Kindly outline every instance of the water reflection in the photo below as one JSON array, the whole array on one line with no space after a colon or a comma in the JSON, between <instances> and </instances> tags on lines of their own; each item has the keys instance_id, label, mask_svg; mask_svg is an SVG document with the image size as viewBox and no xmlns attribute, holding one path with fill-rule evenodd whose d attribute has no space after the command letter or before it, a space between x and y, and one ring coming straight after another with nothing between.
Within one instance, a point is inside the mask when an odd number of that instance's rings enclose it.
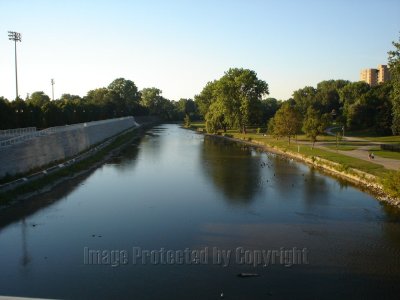
<instances>
[{"instance_id":1,"label":"water reflection","mask_svg":"<svg viewBox=\"0 0 400 300\"><path fill-rule=\"evenodd\" d=\"M328 204L328 198L319 196L322 194L329 192L329 187L327 186L325 178L320 176L313 168L310 168L308 172L302 174L303 179L304 183L303 182L304 188L304 198L307 205L311 206L314 204L322 204L320 203ZM315 190L318 189L318 191Z\"/></svg>"},{"instance_id":2,"label":"water reflection","mask_svg":"<svg viewBox=\"0 0 400 300\"><path fill-rule=\"evenodd\" d=\"M22 224L25 225L25 219L36 212L42 209L52 205L58 201L62 199L74 191L82 185L91 175L95 171L92 171L73 179L71 179L57 186L50 191L46 193L42 194L38 196L34 196L27 200L13 205L9 207L5 208L3 207L0 211L0 232L6 226L22 219ZM23 228L26 226L22 226Z\"/></svg>"},{"instance_id":3,"label":"water reflection","mask_svg":"<svg viewBox=\"0 0 400 300\"><path fill-rule=\"evenodd\" d=\"M29 253L28 254L27 237L27 225L24 217L21 222L21 226L22 232L21 236L22 238L22 252L21 263L23 267L27 266L30 262L31 261L31 257Z\"/></svg>"},{"instance_id":4,"label":"water reflection","mask_svg":"<svg viewBox=\"0 0 400 300\"><path fill-rule=\"evenodd\" d=\"M202 136L174 125L165 125L149 131L154 134L144 137L128 148L110 164L98 168L96 172L63 184L51 192L26 203L0 212L0 265L3 277L0 281L0 294L30 297L85 299L89 298L126 299L210 299L219 298L222 290L229 299L264 299L272 294L276 299L313 298L394 298L399 294L400 260L400 210L380 204L370 196L352 187L342 188L340 182L294 161L249 147ZM225 268L218 265L134 265L131 259L129 265L117 267L83 264L82 248L131 250L134 245L151 250L214 247L225 249L245 248L259 250L270 250L295 247L310 249L310 264L287 268L276 264L267 267L233 264ZM259 273L260 277L247 280L236 277L240 272Z\"/></svg>"},{"instance_id":5,"label":"water reflection","mask_svg":"<svg viewBox=\"0 0 400 300\"><path fill-rule=\"evenodd\" d=\"M260 159L254 159L251 155L251 148L241 145L236 145L222 139L217 139L209 136L205 136L201 154L201 164L207 178L210 178L214 185L220 189L224 193L225 197L230 203L237 204L250 204L254 199L255 194L259 191L259 184L258 179L260 176Z\"/></svg>"},{"instance_id":6,"label":"water reflection","mask_svg":"<svg viewBox=\"0 0 400 300\"><path fill-rule=\"evenodd\" d=\"M141 149L141 148L137 146L142 142L143 137L139 137L133 141L128 145L120 152L118 156L113 157L108 163L109 164L113 164L117 170L118 169L121 172L128 171L133 169L137 163L137 158Z\"/></svg>"}]
</instances>

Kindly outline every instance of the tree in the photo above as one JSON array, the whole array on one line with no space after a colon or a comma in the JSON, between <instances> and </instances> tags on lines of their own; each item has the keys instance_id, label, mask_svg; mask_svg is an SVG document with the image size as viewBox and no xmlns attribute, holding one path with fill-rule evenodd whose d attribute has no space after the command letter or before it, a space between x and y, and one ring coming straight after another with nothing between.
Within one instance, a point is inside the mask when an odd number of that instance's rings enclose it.
<instances>
[{"instance_id":1,"label":"tree","mask_svg":"<svg viewBox=\"0 0 400 300\"><path fill-rule=\"evenodd\" d=\"M308 108L308 107L313 106L316 100L316 97L317 91L314 87L307 86L303 88L298 90L293 93L293 98L297 107L302 114L305 114Z\"/></svg>"},{"instance_id":2,"label":"tree","mask_svg":"<svg viewBox=\"0 0 400 300\"><path fill-rule=\"evenodd\" d=\"M138 108L139 102L141 98L138 89L133 81L122 78L117 78L107 87L110 92L109 96L113 96L111 98L114 102L117 107L118 105L118 111L122 111L126 114L133 114L134 110Z\"/></svg>"},{"instance_id":3,"label":"tree","mask_svg":"<svg viewBox=\"0 0 400 300\"><path fill-rule=\"evenodd\" d=\"M269 132L273 135L279 137L288 137L288 141L290 145L290 139L296 135L300 131L301 125L301 116L299 112L292 106L289 103L285 102L277 112L268 125ZM270 131L272 128L272 132Z\"/></svg>"},{"instance_id":4,"label":"tree","mask_svg":"<svg viewBox=\"0 0 400 300\"><path fill-rule=\"evenodd\" d=\"M391 94L393 90L392 82L389 81L380 85L373 87L371 93L375 100L374 103L374 120L373 125L376 132L381 135L388 135L392 133L392 126L393 118L392 113L393 109L392 104Z\"/></svg>"},{"instance_id":5,"label":"tree","mask_svg":"<svg viewBox=\"0 0 400 300\"><path fill-rule=\"evenodd\" d=\"M400 37L398 42L392 42L395 49L388 52L389 56L388 60L389 64L389 68L391 76L392 86L393 84L392 98L393 112L392 131L394 135L400 134Z\"/></svg>"},{"instance_id":6,"label":"tree","mask_svg":"<svg viewBox=\"0 0 400 300\"><path fill-rule=\"evenodd\" d=\"M140 95L138 91L138 89L133 81L122 78L118 78L109 84L108 89L109 90L114 92L122 99L129 102L136 103L140 100Z\"/></svg>"},{"instance_id":7,"label":"tree","mask_svg":"<svg viewBox=\"0 0 400 300\"><path fill-rule=\"evenodd\" d=\"M274 98L269 98L261 100L261 111L262 113L261 118L261 122L259 123L263 124L267 123L269 119L270 119L274 116L276 112L279 108L281 104L281 102Z\"/></svg>"},{"instance_id":8,"label":"tree","mask_svg":"<svg viewBox=\"0 0 400 300\"><path fill-rule=\"evenodd\" d=\"M216 79L215 81L209 82L206 85L203 89L200 94L196 95L194 98L195 103L201 116L205 118L210 106L215 100L215 92L217 83Z\"/></svg>"},{"instance_id":9,"label":"tree","mask_svg":"<svg viewBox=\"0 0 400 300\"><path fill-rule=\"evenodd\" d=\"M47 103L42 107L43 113L43 122L44 127L48 127L60 125L63 125L62 115L62 111L53 101Z\"/></svg>"},{"instance_id":10,"label":"tree","mask_svg":"<svg viewBox=\"0 0 400 300\"><path fill-rule=\"evenodd\" d=\"M217 87L217 100L224 104L223 105L225 109L225 120L230 126L238 128L242 133L246 133L246 127L251 124L251 120L255 120L260 112L260 102L263 96L268 94L268 84L264 81L257 78L257 74L253 70L238 68L230 68L218 82Z\"/></svg>"},{"instance_id":11,"label":"tree","mask_svg":"<svg viewBox=\"0 0 400 300\"><path fill-rule=\"evenodd\" d=\"M312 148L314 148L314 145L317 140L317 136L323 133L326 126L327 126L329 118L327 117L330 115L326 114L322 115L316 111L316 110L311 107L307 108L307 112L304 120L302 129L305 134L311 139L312 143Z\"/></svg>"},{"instance_id":12,"label":"tree","mask_svg":"<svg viewBox=\"0 0 400 300\"><path fill-rule=\"evenodd\" d=\"M5 129L12 128L13 115L13 111L9 101L5 98L0 96L0 129Z\"/></svg>"},{"instance_id":13,"label":"tree","mask_svg":"<svg viewBox=\"0 0 400 300\"><path fill-rule=\"evenodd\" d=\"M42 91L39 91L32 93L28 99L27 99L26 103L35 106L39 107L43 107L45 104L50 102L50 98Z\"/></svg>"},{"instance_id":14,"label":"tree","mask_svg":"<svg viewBox=\"0 0 400 300\"><path fill-rule=\"evenodd\" d=\"M212 133L216 133L219 129L223 129L225 133L226 132L227 126L227 124L225 120L224 108L221 102L213 102L210 106L210 108L207 113L205 117L206 121L206 128L207 132Z\"/></svg>"},{"instance_id":15,"label":"tree","mask_svg":"<svg viewBox=\"0 0 400 300\"><path fill-rule=\"evenodd\" d=\"M190 118L188 114L186 114L184 120L184 127L188 128L192 125L191 124Z\"/></svg>"},{"instance_id":16,"label":"tree","mask_svg":"<svg viewBox=\"0 0 400 300\"><path fill-rule=\"evenodd\" d=\"M264 95L268 94L268 86L266 82L257 78L257 74L251 70L239 68L231 68L218 80L208 85L206 92L201 98L197 97L199 109L203 110L206 105L209 105L205 118L209 124L209 128L212 130L221 126L225 129L227 126L239 129L242 133L246 133L246 128L255 120L259 119L260 114L261 100Z\"/></svg>"},{"instance_id":17,"label":"tree","mask_svg":"<svg viewBox=\"0 0 400 300\"><path fill-rule=\"evenodd\" d=\"M145 88L140 91L141 96L141 100L140 102L143 106L148 108L151 115L155 115L159 113L161 109L163 100L164 100L162 96L161 97L162 92L160 89L153 87L149 88Z\"/></svg>"},{"instance_id":18,"label":"tree","mask_svg":"<svg viewBox=\"0 0 400 300\"><path fill-rule=\"evenodd\" d=\"M344 80L326 80L328 81L323 81L317 84L316 106L315 104L314 108L318 110L322 113L330 113L334 110L338 112L341 106L340 103L339 90L351 82Z\"/></svg>"}]
</instances>

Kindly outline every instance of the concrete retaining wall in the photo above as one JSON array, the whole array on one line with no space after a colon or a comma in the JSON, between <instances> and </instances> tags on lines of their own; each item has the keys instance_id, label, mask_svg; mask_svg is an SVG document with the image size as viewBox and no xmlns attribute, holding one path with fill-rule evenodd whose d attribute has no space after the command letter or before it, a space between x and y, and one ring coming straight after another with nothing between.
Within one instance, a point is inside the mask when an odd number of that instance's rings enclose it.
<instances>
[{"instance_id":1,"label":"concrete retaining wall","mask_svg":"<svg viewBox=\"0 0 400 300\"><path fill-rule=\"evenodd\" d=\"M8 174L13 175L20 173L25 173L33 169L47 165L53 162L66 159L75 155L102 141L127 129L138 125L132 116L127 118L119 118L105 121L91 122L80 124L76 124L70 127L58 128L54 132L12 145L0 148L0 178Z\"/></svg>"}]
</instances>

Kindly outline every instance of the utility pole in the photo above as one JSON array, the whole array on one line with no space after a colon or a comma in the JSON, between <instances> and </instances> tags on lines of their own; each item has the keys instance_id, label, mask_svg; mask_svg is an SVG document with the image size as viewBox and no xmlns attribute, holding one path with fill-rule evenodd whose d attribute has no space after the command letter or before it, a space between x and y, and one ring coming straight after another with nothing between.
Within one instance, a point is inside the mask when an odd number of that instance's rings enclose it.
<instances>
[{"instance_id":1,"label":"utility pole","mask_svg":"<svg viewBox=\"0 0 400 300\"><path fill-rule=\"evenodd\" d=\"M12 31L8 31L8 35L9 39L10 40L14 41L15 45L15 68L16 86L16 101L18 98L18 83L17 66L17 46L16 48L17 41L21 42L21 34L17 32Z\"/></svg>"},{"instance_id":2,"label":"utility pole","mask_svg":"<svg viewBox=\"0 0 400 300\"><path fill-rule=\"evenodd\" d=\"M51 79L52 91L52 99L54 102L54 86L55 82L54 79Z\"/></svg>"}]
</instances>

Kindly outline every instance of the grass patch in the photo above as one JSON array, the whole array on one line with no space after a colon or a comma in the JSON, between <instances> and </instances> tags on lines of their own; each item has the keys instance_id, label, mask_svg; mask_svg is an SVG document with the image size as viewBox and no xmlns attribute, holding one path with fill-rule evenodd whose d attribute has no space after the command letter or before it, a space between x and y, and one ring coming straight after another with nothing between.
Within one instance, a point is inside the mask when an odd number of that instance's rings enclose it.
<instances>
[{"instance_id":1,"label":"grass patch","mask_svg":"<svg viewBox=\"0 0 400 300\"><path fill-rule=\"evenodd\" d=\"M396 159L400 160L400 152L389 151L387 150L382 150L379 148L372 148L371 150L374 154L374 155L385 158Z\"/></svg>"},{"instance_id":2,"label":"grass patch","mask_svg":"<svg viewBox=\"0 0 400 300\"><path fill-rule=\"evenodd\" d=\"M319 135L317 138L317 142L334 141L336 141L336 137L335 136L327 135L323 134L325 135ZM302 141L311 142L310 138L305 135L298 135L297 138L297 140Z\"/></svg>"},{"instance_id":3,"label":"grass patch","mask_svg":"<svg viewBox=\"0 0 400 300\"><path fill-rule=\"evenodd\" d=\"M394 143L400 143L400 136L383 136L379 137L366 137L365 139L369 141L376 142L389 143L387 144Z\"/></svg>"},{"instance_id":4,"label":"grass patch","mask_svg":"<svg viewBox=\"0 0 400 300\"><path fill-rule=\"evenodd\" d=\"M197 130L199 128L205 128L205 122L192 122L190 127Z\"/></svg>"},{"instance_id":5,"label":"grass patch","mask_svg":"<svg viewBox=\"0 0 400 300\"><path fill-rule=\"evenodd\" d=\"M397 198L400 198L400 171L390 171L385 175L381 181L383 187L385 191L389 196Z\"/></svg>"},{"instance_id":6,"label":"grass patch","mask_svg":"<svg viewBox=\"0 0 400 300\"><path fill-rule=\"evenodd\" d=\"M277 139L268 135L264 136L259 134L250 133L245 135L240 133L237 131L230 131L229 134L236 138L246 140L257 141L267 146L277 147L283 151L290 151L296 153L298 152L310 158L315 157L319 157L342 165L343 171L349 168L353 168L377 176L381 176L389 172L383 166L367 161L347 156L342 154L311 147L312 146L301 144L296 144L296 141L292 138L290 146L287 139Z\"/></svg>"},{"instance_id":7,"label":"grass patch","mask_svg":"<svg viewBox=\"0 0 400 300\"><path fill-rule=\"evenodd\" d=\"M276 147L285 152L290 151L296 153L298 152L303 155L310 158L319 157L340 164L343 170L346 170L352 168L377 176L383 176L389 172L383 166L364 160L355 158L338 153L317 148L312 148L311 145L296 144L296 139L291 139L291 144L288 143L288 139L276 139L269 135L259 134L255 133L256 130L250 129L247 134L238 133L238 130L228 129L226 135L247 141L255 141L270 147ZM339 150L343 150L348 151L356 149L361 146L367 145L369 143L353 141L355 142L340 141ZM336 137L327 135L317 137L319 141L336 141ZM309 139L304 135L297 135L297 141L309 141ZM336 144L332 142L332 145L327 145L331 150L336 149ZM205 124L198 122L200 123L194 123L200 128L204 128ZM221 130L220 135L225 135Z\"/></svg>"},{"instance_id":8,"label":"grass patch","mask_svg":"<svg viewBox=\"0 0 400 300\"><path fill-rule=\"evenodd\" d=\"M326 147L333 150L348 151L356 150L360 147L353 145L339 144L337 147L335 144L331 144L329 145L323 145Z\"/></svg>"}]
</instances>

